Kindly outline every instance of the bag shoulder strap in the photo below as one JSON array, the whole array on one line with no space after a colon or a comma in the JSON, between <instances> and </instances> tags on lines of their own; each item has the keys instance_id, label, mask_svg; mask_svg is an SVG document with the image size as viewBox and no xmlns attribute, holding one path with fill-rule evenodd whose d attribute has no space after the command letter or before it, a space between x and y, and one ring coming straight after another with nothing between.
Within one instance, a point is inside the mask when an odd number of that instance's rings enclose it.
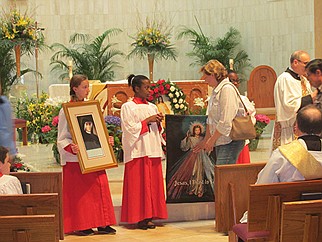
<instances>
[{"instance_id":1,"label":"bag shoulder strap","mask_svg":"<svg viewBox=\"0 0 322 242\"><path fill-rule=\"evenodd\" d=\"M243 102L238 90L233 84L229 83L225 83L221 88L220 90L222 90L222 88L226 85L231 85L233 87L237 94L244 108L247 115L249 115L248 111L244 103L245 102Z\"/></svg>"}]
</instances>

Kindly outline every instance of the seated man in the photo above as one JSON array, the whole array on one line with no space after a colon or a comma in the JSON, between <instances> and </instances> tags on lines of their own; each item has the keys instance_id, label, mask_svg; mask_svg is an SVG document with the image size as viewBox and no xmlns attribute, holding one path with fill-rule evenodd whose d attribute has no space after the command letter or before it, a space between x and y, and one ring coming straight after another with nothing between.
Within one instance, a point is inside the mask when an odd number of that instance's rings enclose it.
<instances>
[{"instance_id":1,"label":"seated man","mask_svg":"<svg viewBox=\"0 0 322 242\"><path fill-rule=\"evenodd\" d=\"M297 181L300 180L306 180L322 178L322 152L320 136L322 132L322 112L316 107L312 105L308 105L299 111L296 118L295 133L300 137L289 144L281 146L273 152L267 164L259 174L256 184Z\"/></svg>"},{"instance_id":2,"label":"seated man","mask_svg":"<svg viewBox=\"0 0 322 242\"><path fill-rule=\"evenodd\" d=\"M22 188L20 182L17 177L9 175L11 163L10 165L9 160L9 150L2 146L0 146L0 194L22 194Z\"/></svg>"},{"instance_id":3,"label":"seated man","mask_svg":"<svg viewBox=\"0 0 322 242\"><path fill-rule=\"evenodd\" d=\"M315 106L313 104L306 106L299 111L296 117L295 134L299 136L299 138L288 144L281 146L274 151L264 168L260 172L256 184L274 183L283 182L288 182L304 180L317 179L322 178L322 141L319 136L322 134L322 112ZM247 210L239 222L246 223L247 221Z\"/></svg>"}]
</instances>

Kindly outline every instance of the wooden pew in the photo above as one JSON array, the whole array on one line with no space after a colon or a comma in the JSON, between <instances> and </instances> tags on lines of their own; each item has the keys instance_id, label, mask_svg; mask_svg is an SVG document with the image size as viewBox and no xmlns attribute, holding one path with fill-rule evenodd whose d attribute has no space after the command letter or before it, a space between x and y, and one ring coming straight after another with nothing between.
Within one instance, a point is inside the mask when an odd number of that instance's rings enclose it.
<instances>
[{"instance_id":1,"label":"wooden pew","mask_svg":"<svg viewBox=\"0 0 322 242\"><path fill-rule=\"evenodd\" d=\"M282 207L281 230L281 242L300 241L307 242L311 242L322 241L322 200L312 200L308 201L292 202L287 202L283 203Z\"/></svg>"},{"instance_id":2,"label":"wooden pew","mask_svg":"<svg viewBox=\"0 0 322 242\"><path fill-rule=\"evenodd\" d=\"M33 194L11 195L0 195L0 216L9 216L28 215L55 215L55 225L51 228L54 232L55 230L56 240L59 241L60 223L59 218L59 198L57 193L43 193L39 194Z\"/></svg>"},{"instance_id":3,"label":"wooden pew","mask_svg":"<svg viewBox=\"0 0 322 242\"><path fill-rule=\"evenodd\" d=\"M224 165L215 166L215 200L216 222L216 231L221 232L226 232L230 231L232 227L236 222L236 217L240 218L247 209L248 203L248 190L249 184L253 184L256 182L259 171L264 167L266 163L253 163L251 164L246 164ZM234 217L234 209L236 214Z\"/></svg>"},{"instance_id":4,"label":"wooden pew","mask_svg":"<svg viewBox=\"0 0 322 242\"><path fill-rule=\"evenodd\" d=\"M279 241L280 237L281 215L281 211L282 203L285 202L297 201L301 200L301 194L307 192L322 192L322 180L312 180L308 181L288 182L268 184L250 185L249 188L248 220L247 226L248 232L265 231L269 231L269 236L266 241ZM232 230L236 231L235 226Z\"/></svg>"},{"instance_id":5,"label":"wooden pew","mask_svg":"<svg viewBox=\"0 0 322 242\"><path fill-rule=\"evenodd\" d=\"M20 182L26 183L30 184L31 192L32 194L51 193L58 193L59 218L59 236L62 241L64 239L63 220L63 211L62 188L62 172L13 172L9 174L15 176L20 180Z\"/></svg>"},{"instance_id":6,"label":"wooden pew","mask_svg":"<svg viewBox=\"0 0 322 242\"><path fill-rule=\"evenodd\" d=\"M55 223L55 215L29 215L23 216L0 216L0 227L1 241L10 242L51 242L58 241L55 235L54 223Z\"/></svg>"}]
</instances>

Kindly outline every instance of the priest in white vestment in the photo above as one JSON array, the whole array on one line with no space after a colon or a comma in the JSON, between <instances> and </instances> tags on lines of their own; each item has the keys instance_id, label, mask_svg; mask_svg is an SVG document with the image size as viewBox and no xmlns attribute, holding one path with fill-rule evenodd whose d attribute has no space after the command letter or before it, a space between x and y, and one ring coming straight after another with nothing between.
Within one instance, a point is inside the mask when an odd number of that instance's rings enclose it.
<instances>
[{"instance_id":1,"label":"priest in white vestment","mask_svg":"<svg viewBox=\"0 0 322 242\"><path fill-rule=\"evenodd\" d=\"M278 146L292 142L294 139L294 134L293 129L297 112L300 108L312 103L313 103L312 91L309 82L304 76L306 73L305 66L310 60L308 53L304 51L296 51L291 55L290 62L290 67L278 77L274 87L274 99L276 110L276 120L273 132L273 150L277 148Z\"/></svg>"}]
</instances>

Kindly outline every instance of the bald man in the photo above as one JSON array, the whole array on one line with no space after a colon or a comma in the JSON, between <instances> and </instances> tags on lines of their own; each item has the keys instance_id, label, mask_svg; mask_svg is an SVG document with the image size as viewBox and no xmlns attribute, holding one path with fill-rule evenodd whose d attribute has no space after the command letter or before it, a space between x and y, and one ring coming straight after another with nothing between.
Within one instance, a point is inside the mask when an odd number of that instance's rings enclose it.
<instances>
[{"instance_id":1,"label":"bald man","mask_svg":"<svg viewBox=\"0 0 322 242\"><path fill-rule=\"evenodd\" d=\"M259 174L256 184L297 181L302 180L309 180L322 178L322 141L320 138L322 131L322 112L315 106L311 104L301 109L298 113L296 118L295 133L299 136L298 140L295 140L289 144L281 146L273 152L267 164Z\"/></svg>"}]
</instances>

